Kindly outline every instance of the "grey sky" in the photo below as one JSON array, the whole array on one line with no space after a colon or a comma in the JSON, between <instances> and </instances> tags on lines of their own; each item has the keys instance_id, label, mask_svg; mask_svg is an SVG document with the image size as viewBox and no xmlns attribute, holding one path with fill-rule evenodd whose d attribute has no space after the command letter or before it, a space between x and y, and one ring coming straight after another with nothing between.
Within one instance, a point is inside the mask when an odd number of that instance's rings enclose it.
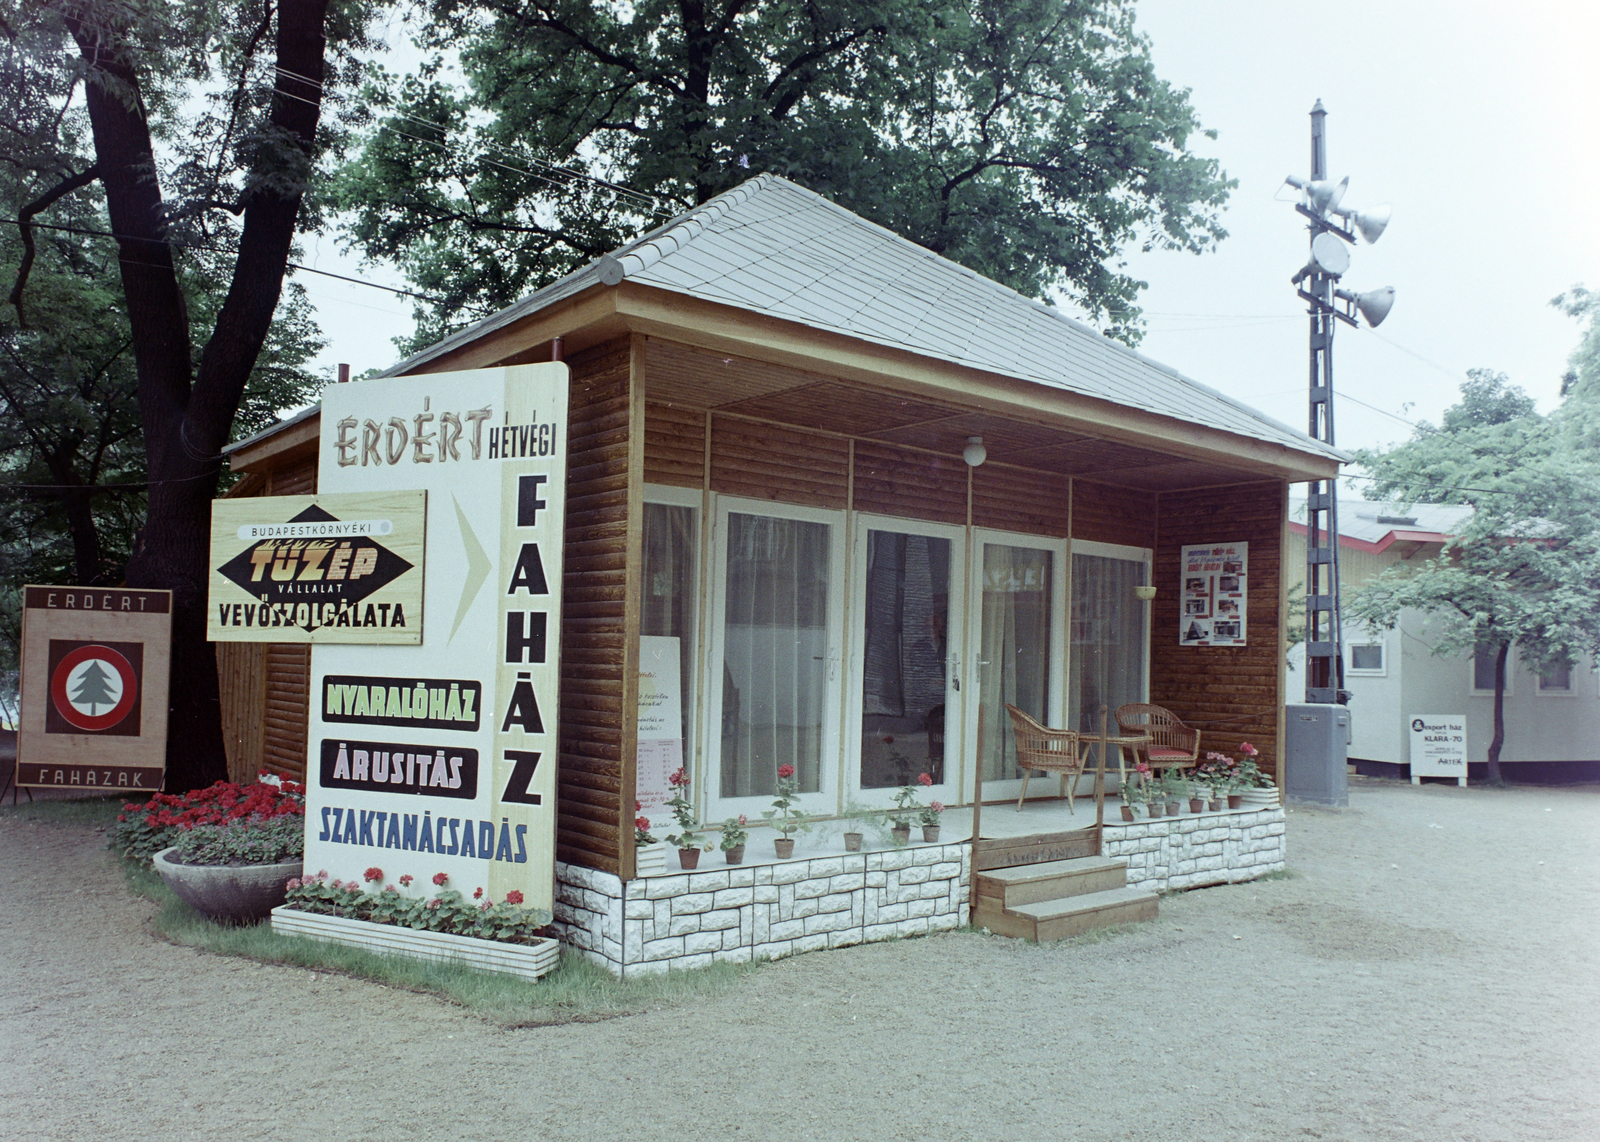
<instances>
[{"instance_id":1,"label":"grey sky","mask_svg":"<svg viewBox=\"0 0 1600 1142\"><path fill-rule=\"evenodd\" d=\"M1309 173L1308 111L1319 97L1328 111L1328 166L1335 177L1351 176L1348 205L1394 204L1395 218L1377 245L1356 247L1344 284L1358 290L1393 284L1399 296L1388 321L1376 332L1339 330L1335 361L1336 411L1337 443L1346 448L1382 445L1408 436L1407 425L1371 409L1436 421L1470 367L1502 369L1550 409L1579 327L1547 303L1574 283L1600 289L1600 224L1596 220L1600 141L1593 118L1600 94L1600 5L1569 0L1533 0L1513 6L1481 0L1416 0L1312 6L1253 0L1140 0L1139 24L1151 38L1159 75L1191 90L1200 117L1220 138L1195 142L1240 181L1224 220L1231 234L1216 254L1131 253L1128 266L1151 285L1141 300L1149 322L1142 352L1301 429L1306 421L1306 321L1288 279L1306 259L1306 233L1282 178ZM396 359L389 339L410 329L408 299L301 274L331 343L317 363L351 362L358 372ZM401 278L340 256L332 236L308 240L306 264L396 285Z\"/></svg>"}]
</instances>

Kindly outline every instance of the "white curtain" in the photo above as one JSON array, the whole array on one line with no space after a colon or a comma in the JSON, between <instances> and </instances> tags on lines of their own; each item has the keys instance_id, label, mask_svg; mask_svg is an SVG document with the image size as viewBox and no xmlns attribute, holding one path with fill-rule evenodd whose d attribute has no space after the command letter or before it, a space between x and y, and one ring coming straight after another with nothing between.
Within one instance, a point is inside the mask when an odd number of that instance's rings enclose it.
<instances>
[{"instance_id":1,"label":"white curtain","mask_svg":"<svg viewBox=\"0 0 1600 1142\"><path fill-rule=\"evenodd\" d=\"M1013 704L1043 722L1047 722L1051 615L1052 553L1043 550L985 543L979 672L980 700L984 708L984 733L980 748L985 781L1017 779L1016 752L1005 704Z\"/></svg>"},{"instance_id":2,"label":"white curtain","mask_svg":"<svg viewBox=\"0 0 1600 1142\"><path fill-rule=\"evenodd\" d=\"M1147 566L1143 561L1075 554L1072 565L1071 675L1069 679L1070 724L1085 732L1098 732L1101 706L1107 707L1108 722L1115 733L1114 712L1120 704L1146 701L1145 661L1147 606L1135 596L1133 588L1147 582Z\"/></svg>"},{"instance_id":3,"label":"white curtain","mask_svg":"<svg viewBox=\"0 0 1600 1142\"><path fill-rule=\"evenodd\" d=\"M794 765L803 792L820 790L820 753L829 666L828 619L830 527L825 524L730 512L728 521L721 748L721 796L729 797L773 794L778 767Z\"/></svg>"}]
</instances>

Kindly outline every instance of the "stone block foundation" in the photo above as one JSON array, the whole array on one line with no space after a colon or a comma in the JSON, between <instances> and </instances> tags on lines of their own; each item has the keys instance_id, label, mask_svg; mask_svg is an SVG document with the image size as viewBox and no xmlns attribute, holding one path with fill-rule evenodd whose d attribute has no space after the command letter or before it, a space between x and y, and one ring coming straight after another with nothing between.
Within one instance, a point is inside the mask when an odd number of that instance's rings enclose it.
<instances>
[{"instance_id":1,"label":"stone block foundation","mask_svg":"<svg viewBox=\"0 0 1600 1142\"><path fill-rule=\"evenodd\" d=\"M1286 838L1284 809L1277 807L1235 810L1105 825L1102 841L1102 856L1127 860L1127 885L1158 892L1245 881L1285 868Z\"/></svg>"}]
</instances>

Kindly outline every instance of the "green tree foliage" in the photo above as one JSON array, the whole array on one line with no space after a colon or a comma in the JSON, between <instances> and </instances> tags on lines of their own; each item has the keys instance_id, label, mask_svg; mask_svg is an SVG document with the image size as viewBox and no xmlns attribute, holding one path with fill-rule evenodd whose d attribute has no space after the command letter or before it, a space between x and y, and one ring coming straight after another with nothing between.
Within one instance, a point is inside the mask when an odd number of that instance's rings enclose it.
<instances>
[{"instance_id":1,"label":"green tree foliage","mask_svg":"<svg viewBox=\"0 0 1600 1142\"><path fill-rule=\"evenodd\" d=\"M467 90L443 82L438 62L415 77L380 76L369 92L388 111L338 185L338 202L352 213L351 237L369 258L398 262L415 285L443 303L419 310L413 349L562 275L674 214L766 170L786 176L922 245L1034 297L1063 290L1124 341L1138 341L1137 282L1118 259L1129 244L1202 252L1226 235L1217 220L1233 182L1186 147L1200 126L1186 94L1158 78L1129 0L838 0L824 5L807 0L433 0L422 43L458 52Z\"/></svg>"},{"instance_id":2,"label":"green tree foliage","mask_svg":"<svg viewBox=\"0 0 1600 1142\"><path fill-rule=\"evenodd\" d=\"M204 636L204 600L210 503L222 477L221 447L311 391L304 364L317 345L304 298L283 294L283 277L296 233L321 221L311 181L343 136L337 91L357 79L354 52L365 49L366 0L0 0L0 195L15 226L0 249L11 286L0 321L0 377L4 382L0 473L8 506L4 552L47 570L51 559L74 579L115 580L124 559L126 583L175 591L167 784L189 789L225 776L214 655Z\"/></svg>"},{"instance_id":3,"label":"green tree foliage","mask_svg":"<svg viewBox=\"0 0 1600 1142\"><path fill-rule=\"evenodd\" d=\"M1460 401L1444 414L1442 426L1421 425L1410 441L1386 452L1359 452L1356 459L1374 476L1376 495L1404 502L1470 504L1474 515L1437 557L1416 567L1396 565L1349 597L1354 616L1374 626L1393 627L1404 610L1415 609L1436 617L1434 654L1459 655L1489 647L1496 656L1494 731L1488 750L1491 781L1500 781L1499 758L1505 735L1503 701L1510 648L1517 645L1522 662L1537 673L1600 652L1600 453L1593 435L1600 410L1600 367L1594 297L1579 289L1556 301L1588 324L1559 408L1548 417L1536 413L1532 399L1497 372L1471 371Z\"/></svg>"}]
</instances>

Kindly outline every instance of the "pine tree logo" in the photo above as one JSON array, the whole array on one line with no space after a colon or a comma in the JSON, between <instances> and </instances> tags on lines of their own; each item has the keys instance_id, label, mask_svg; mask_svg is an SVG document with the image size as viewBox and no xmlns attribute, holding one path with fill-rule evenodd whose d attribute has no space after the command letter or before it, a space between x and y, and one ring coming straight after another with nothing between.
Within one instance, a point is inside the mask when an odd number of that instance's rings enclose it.
<instances>
[{"instance_id":1,"label":"pine tree logo","mask_svg":"<svg viewBox=\"0 0 1600 1142\"><path fill-rule=\"evenodd\" d=\"M107 663L97 658L88 660L69 680L72 705L78 710L92 717L103 712L99 707L114 708L122 688L120 680L106 669Z\"/></svg>"},{"instance_id":2,"label":"pine tree logo","mask_svg":"<svg viewBox=\"0 0 1600 1142\"><path fill-rule=\"evenodd\" d=\"M46 711L46 733L92 733L133 736L140 734L139 697L143 647L140 643L100 643L51 639L50 645L50 701Z\"/></svg>"}]
</instances>

